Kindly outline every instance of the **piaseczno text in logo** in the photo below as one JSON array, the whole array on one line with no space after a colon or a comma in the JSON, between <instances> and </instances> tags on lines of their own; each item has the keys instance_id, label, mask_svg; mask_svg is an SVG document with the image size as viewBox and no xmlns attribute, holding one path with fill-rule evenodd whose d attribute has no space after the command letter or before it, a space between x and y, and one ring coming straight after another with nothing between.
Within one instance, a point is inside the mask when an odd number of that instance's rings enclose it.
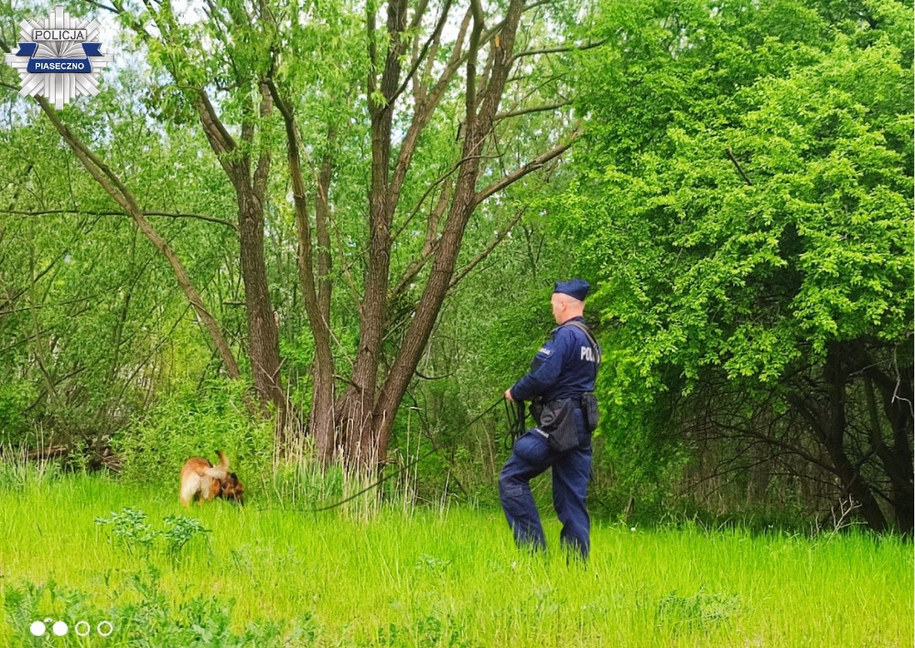
<instances>
[{"instance_id":1,"label":"piaseczno text in logo","mask_svg":"<svg viewBox=\"0 0 915 648\"><path fill-rule=\"evenodd\" d=\"M99 74L113 58L101 53L101 44L98 40L100 25L97 21L85 21L72 18L59 4L45 21L24 20L20 24L20 40L18 53L5 55L6 62L18 71L22 80L21 96L43 96L54 102L55 108L62 109L65 104L81 94L93 96L98 93Z\"/></svg>"}]
</instances>

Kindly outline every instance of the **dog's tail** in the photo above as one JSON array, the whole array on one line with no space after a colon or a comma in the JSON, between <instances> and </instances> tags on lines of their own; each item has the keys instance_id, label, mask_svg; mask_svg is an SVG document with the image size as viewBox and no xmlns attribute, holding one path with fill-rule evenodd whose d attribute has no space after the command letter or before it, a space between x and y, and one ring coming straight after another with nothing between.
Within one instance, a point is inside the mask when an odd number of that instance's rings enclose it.
<instances>
[{"instance_id":1,"label":"dog's tail","mask_svg":"<svg viewBox=\"0 0 915 648\"><path fill-rule=\"evenodd\" d=\"M205 469L204 473L220 481L225 480L228 474L229 461L222 451L218 450L216 452L220 460L220 463L214 466Z\"/></svg>"}]
</instances>

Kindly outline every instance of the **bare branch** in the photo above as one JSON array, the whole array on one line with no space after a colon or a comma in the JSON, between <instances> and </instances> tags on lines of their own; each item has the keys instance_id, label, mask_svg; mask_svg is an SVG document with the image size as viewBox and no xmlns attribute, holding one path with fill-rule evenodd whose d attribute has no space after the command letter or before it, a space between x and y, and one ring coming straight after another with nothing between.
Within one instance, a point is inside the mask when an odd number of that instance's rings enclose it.
<instances>
[{"instance_id":1,"label":"bare branch","mask_svg":"<svg viewBox=\"0 0 915 648\"><path fill-rule=\"evenodd\" d=\"M451 183L447 183L439 197L438 203L429 218L427 224L424 242L418 258L411 263L392 291L392 295L399 295L415 277L435 253L437 248L439 231L439 224L451 197L451 191L453 187Z\"/></svg>"},{"instance_id":2,"label":"bare branch","mask_svg":"<svg viewBox=\"0 0 915 648\"><path fill-rule=\"evenodd\" d=\"M481 35L484 29L484 18L480 0L471 0L471 7L473 15L473 26L471 32L467 57L467 76L465 94L465 101L466 111L464 124L467 130L465 142L474 140L476 133L477 81L477 58L481 43Z\"/></svg>"},{"instance_id":3,"label":"bare branch","mask_svg":"<svg viewBox=\"0 0 915 648\"><path fill-rule=\"evenodd\" d=\"M401 188L405 180L419 136L427 124L434 110L442 98L450 80L460 67L462 63L468 60L470 52L461 53L462 45L471 15L472 10L468 9L456 40L448 66L442 73L431 92L427 96L423 104L417 108L410 126L401 146L388 193L392 211L398 202ZM481 36L479 42L484 43L493 38L497 34L497 30L501 24ZM467 159L476 159L472 157Z\"/></svg>"},{"instance_id":4,"label":"bare branch","mask_svg":"<svg viewBox=\"0 0 915 648\"><path fill-rule=\"evenodd\" d=\"M236 144L219 118L205 90L198 88L194 103L197 108L204 131L214 150L225 167L226 165L222 158L236 149Z\"/></svg>"},{"instance_id":5,"label":"bare branch","mask_svg":"<svg viewBox=\"0 0 915 648\"><path fill-rule=\"evenodd\" d=\"M446 77L450 79L453 71L449 74L448 71L452 69L456 71L461 64L463 45L470 22L472 14L471 9L468 7L461 22L454 44L448 64L444 73L436 83L436 87L440 86ZM431 75L434 60L430 58L429 63L426 69L426 75Z\"/></svg>"},{"instance_id":6,"label":"bare branch","mask_svg":"<svg viewBox=\"0 0 915 648\"><path fill-rule=\"evenodd\" d=\"M266 191L271 163L270 148L265 146L257 162L254 173L253 186L253 192L262 202ZM266 82L262 82L258 84L261 95L260 118L262 122L268 121L273 111L273 104L271 92Z\"/></svg>"},{"instance_id":7,"label":"bare branch","mask_svg":"<svg viewBox=\"0 0 915 648\"><path fill-rule=\"evenodd\" d=\"M377 54L376 33L377 29L375 13L372 9L373 4L371 0L366 2L366 25L369 69L367 79L367 95L370 99L377 86L377 81L375 71L377 64Z\"/></svg>"},{"instance_id":8,"label":"bare branch","mask_svg":"<svg viewBox=\"0 0 915 648\"><path fill-rule=\"evenodd\" d=\"M448 172L440 177L431 184L424 193L413 208L404 222L394 235L391 240L395 242L403 232L409 225L427 198L438 185L445 181L458 169L460 165L454 165Z\"/></svg>"},{"instance_id":9,"label":"bare branch","mask_svg":"<svg viewBox=\"0 0 915 648\"><path fill-rule=\"evenodd\" d=\"M508 186L532 172L542 167L551 160L561 155L581 136L581 132L575 132L569 142L555 147L539 156L514 172L491 184L474 196L474 204L477 205L490 196Z\"/></svg>"},{"instance_id":10,"label":"bare branch","mask_svg":"<svg viewBox=\"0 0 915 648\"><path fill-rule=\"evenodd\" d=\"M337 247L341 262L341 268L347 281L350 293L360 312L361 312L361 304L362 296L361 296L347 264L345 261L344 250L344 244L341 232L332 214L329 210L328 215L328 219L336 236Z\"/></svg>"},{"instance_id":11,"label":"bare branch","mask_svg":"<svg viewBox=\"0 0 915 648\"><path fill-rule=\"evenodd\" d=\"M303 173L299 151L301 146L297 126L291 106L281 95L273 80L269 79L266 83L267 88L273 97L275 103L283 118L286 131L287 147L287 161L290 180L292 187L298 244L298 263L299 277L307 313L314 327L319 319L317 289L314 274L311 234Z\"/></svg>"},{"instance_id":12,"label":"bare branch","mask_svg":"<svg viewBox=\"0 0 915 648\"><path fill-rule=\"evenodd\" d=\"M572 101L564 101L558 103L521 109L504 113L497 114L493 119L494 122L510 118L534 113L552 111L572 104Z\"/></svg>"},{"instance_id":13,"label":"bare branch","mask_svg":"<svg viewBox=\"0 0 915 648\"><path fill-rule=\"evenodd\" d=\"M88 4L95 6L101 9L117 15L121 13L117 8L107 5L101 2L94 0L86 0Z\"/></svg>"},{"instance_id":14,"label":"bare branch","mask_svg":"<svg viewBox=\"0 0 915 648\"><path fill-rule=\"evenodd\" d=\"M120 216L129 215L122 211L112 211L69 209L47 210L34 211L12 210L4 210L0 209L0 214L26 216L42 216L68 214L82 214L98 216ZM178 213L155 211L148 211L144 210L144 216L165 217L178 219L183 218L200 220L215 223L236 230L237 228L235 224L226 220L199 214L186 213L176 212Z\"/></svg>"},{"instance_id":15,"label":"bare branch","mask_svg":"<svg viewBox=\"0 0 915 648\"><path fill-rule=\"evenodd\" d=\"M726 148L726 153L742 177L749 186L753 186L752 182L744 171L734 155L730 147Z\"/></svg>"},{"instance_id":16,"label":"bare branch","mask_svg":"<svg viewBox=\"0 0 915 648\"><path fill-rule=\"evenodd\" d=\"M447 0L433 32L424 44L420 52L413 62L411 68L404 78L403 82L390 98L386 97L387 106L391 107L399 96L401 95L424 59L432 44L439 36L445 24L453 0ZM415 16L414 23L419 20ZM425 1L422 6L425 7Z\"/></svg>"},{"instance_id":17,"label":"bare branch","mask_svg":"<svg viewBox=\"0 0 915 648\"><path fill-rule=\"evenodd\" d=\"M519 210L513 218L491 243L484 248L475 258L456 274L449 284L449 290L462 280L484 259L501 243L515 225L519 222L526 210L526 207Z\"/></svg>"},{"instance_id":18,"label":"bare branch","mask_svg":"<svg viewBox=\"0 0 915 648\"><path fill-rule=\"evenodd\" d=\"M318 246L317 255L318 300L320 310L328 320L330 320L332 283L331 276L333 265L330 236L328 226L331 216L331 209L329 199L330 187L334 171L334 161L330 150L336 139L336 131L333 127L329 127L327 137L328 148L325 153L322 161L320 174L316 175L317 187L315 199L315 228Z\"/></svg>"},{"instance_id":19,"label":"bare branch","mask_svg":"<svg viewBox=\"0 0 915 648\"><path fill-rule=\"evenodd\" d=\"M539 1L526 4L523 10L526 13L539 7L548 5L553 4L556 0L539 0Z\"/></svg>"},{"instance_id":20,"label":"bare branch","mask_svg":"<svg viewBox=\"0 0 915 648\"><path fill-rule=\"evenodd\" d=\"M596 42L578 46L567 46L524 51L514 55L513 60L516 61L520 58L544 54L561 53L566 53L576 51L584 51L598 47L606 43L608 39L603 39Z\"/></svg>"}]
</instances>

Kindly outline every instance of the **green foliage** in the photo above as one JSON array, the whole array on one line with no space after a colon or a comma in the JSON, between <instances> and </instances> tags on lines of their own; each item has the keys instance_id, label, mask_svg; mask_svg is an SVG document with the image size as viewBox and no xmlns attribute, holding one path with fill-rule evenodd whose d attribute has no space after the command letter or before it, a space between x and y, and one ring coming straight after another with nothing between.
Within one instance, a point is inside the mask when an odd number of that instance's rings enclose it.
<instances>
[{"instance_id":1,"label":"green foliage","mask_svg":"<svg viewBox=\"0 0 915 648\"><path fill-rule=\"evenodd\" d=\"M651 388L657 387L657 368L673 362L689 383L703 366L722 366L729 377L749 376L771 382L804 353L822 358L826 341L871 336L895 341L905 334L911 311L911 179L898 127L901 116L912 112L908 73L900 63L900 52L887 35L860 51L845 33L819 41L810 36L828 28L819 18L800 43L769 38L755 48L747 33L760 27L747 17L742 29L728 30L735 7L722 7L718 17L699 19L704 2L671 5L647 3L682 29L668 38L682 38L687 46L672 55L663 50L639 65L627 60L584 62L585 70L619 89L608 99L584 93L583 108L594 108L613 120L596 119L588 152L578 158L583 177L569 219L588 235L586 262L597 269L619 264L604 284L604 316L624 322L625 346L633 355L622 359ZM664 123L630 134L639 117L614 113L613 99L632 101ZM626 31L629 46L663 42L647 22L646 29ZM776 51L795 57L801 49L807 60L765 65ZM634 76L646 66L651 73L639 87L631 88ZM682 78L672 99L665 79ZM711 88L707 60L719 61ZM730 149L740 164L740 170L726 156ZM714 91L715 103L700 100ZM747 66L759 76L745 79Z\"/></svg>"},{"instance_id":2,"label":"green foliage","mask_svg":"<svg viewBox=\"0 0 915 648\"><path fill-rule=\"evenodd\" d=\"M164 391L179 380L197 381L207 372L210 354L165 259L142 235L123 211L87 174L53 128L10 88L0 90L3 117L0 121L0 225L3 241L0 269L0 431L2 440L34 446L39 431L45 443L95 446L147 406L152 386ZM225 255L235 241L232 227L182 216L231 214L231 205L221 197L227 183L207 168L217 162L199 138L179 125L167 129L153 123L141 105L147 82L142 72L129 66L106 79L98 96L77 101L61 113L66 122L128 185L141 202L149 220L178 253L207 300L226 289L217 278L231 284Z\"/></svg>"},{"instance_id":3,"label":"green foliage","mask_svg":"<svg viewBox=\"0 0 915 648\"><path fill-rule=\"evenodd\" d=\"M111 525L111 538L125 545L130 552L135 546L146 550L151 547L158 534L147 522L148 515L141 511L130 508L126 508L118 513L114 513L108 518L95 518L96 525Z\"/></svg>"},{"instance_id":4,"label":"green foliage","mask_svg":"<svg viewBox=\"0 0 915 648\"><path fill-rule=\"evenodd\" d=\"M658 452L654 472L676 480L677 456L683 456L676 426L691 409L704 407L713 388L738 394L725 420L748 416L756 402L785 400L784 385L797 372L823 364L829 344L853 341L872 343L884 353L904 343L912 328L912 91L911 26L901 2L864 3L858 12L829 3L805 3L789 0L770 3L647 0L605 3L595 37L609 39L601 49L580 55L578 110L588 118L585 142L575 153L576 181L555 205L565 234L581 241L577 266L601 286L594 298L607 329L601 394L607 406L608 447L632 472L644 471L646 453ZM814 399L807 386L800 399Z\"/></svg>"},{"instance_id":5,"label":"green foliage","mask_svg":"<svg viewBox=\"0 0 915 648\"><path fill-rule=\"evenodd\" d=\"M126 479L138 481L160 481L164 478L177 487L177 477L183 464L189 457L200 456L214 463L219 462L214 453L221 449L230 460L230 469L238 473L242 482L269 472L273 457L273 433L272 422L249 413L250 397L244 385L236 381L210 381L199 389L183 388L164 398L145 415L112 439L113 445L123 458L123 474Z\"/></svg>"},{"instance_id":6,"label":"green foliage","mask_svg":"<svg viewBox=\"0 0 915 648\"><path fill-rule=\"evenodd\" d=\"M315 635L314 621L307 614L291 622L251 621L240 631L232 627L231 620L234 601L197 595L185 601L173 601L162 589L160 582L162 574L155 567L147 567L145 571L134 572L126 581L124 601L105 610L93 604L87 592L51 581L38 585L28 581L5 588L3 602L8 624L15 629L27 629L34 620L51 617L63 620L71 627L64 637L53 637L54 646L84 646L91 636L108 645L128 645L143 648L156 648L162 646L223 646L233 648L260 648L266 646L309 646ZM47 645L48 637L32 637L26 631L15 633L16 646ZM104 638L96 636L96 626L102 620L107 620L112 628L110 635ZM89 622L90 632L81 639L76 632L75 620Z\"/></svg>"},{"instance_id":7,"label":"green foliage","mask_svg":"<svg viewBox=\"0 0 915 648\"><path fill-rule=\"evenodd\" d=\"M25 438L29 425L26 409L34 400L36 396L36 388L34 384L23 380L11 380L0 383L0 445L8 445L15 444Z\"/></svg>"},{"instance_id":8,"label":"green foliage","mask_svg":"<svg viewBox=\"0 0 915 648\"><path fill-rule=\"evenodd\" d=\"M679 596L676 591L672 592L658 603L656 613L657 623L662 626L672 626L675 630L701 628L717 624L726 621L731 617L739 614L741 603L739 596L720 593L708 593L701 589L693 596Z\"/></svg>"},{"instance_id":9,"label":"green foliage","mask_svg":"<svg viewBox=\"0 0 915 648\"><path fill-rule=\"evenodd\" d=\"M133 555L135 551L143 556L154 550L161 551L174 560L180 558L181 549L197 535L210 532L196 519L180 515L170 515L163 518L164 529L157 529L147 522L149 516L141 510L128 507L118 512L112 512L109 517L96 517L95 523L108 529L110 541L124 547Z\"/></svg>"},{"instance_id":10,"label":"green foliage","mask_svg":"<svg viewBox=\"0 0 915 648\"><path fill-rule=\"evenodd\" d=\"M376 636L370 641L364 643L360 642L358 646L371 646L379 648L396 648L418 645L439 648L478 648L483 645L463 636L466 632L458 621L448 618L443 619L434 614L414 620L416 621L405 628L394 623L378 629Z\"/></svg>"}]
</instances>

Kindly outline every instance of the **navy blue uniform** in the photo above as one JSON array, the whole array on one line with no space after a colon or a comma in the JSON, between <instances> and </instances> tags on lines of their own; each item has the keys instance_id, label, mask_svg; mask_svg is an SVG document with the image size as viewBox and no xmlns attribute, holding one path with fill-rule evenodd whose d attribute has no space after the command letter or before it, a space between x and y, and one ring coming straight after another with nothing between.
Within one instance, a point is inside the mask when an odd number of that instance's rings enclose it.
<instances>
[{"instance_id":1,"label":"navy blue uniform","mask_svg":"<svg viewBox=\"0 0 915 648\"><path fill-rule=\"evenodd\" d=\"M587 487L591 471L591 433L586 429L580 406L576 402L573 413L579 437L579 447L560 453L551 446L544 432L537 428L530 429L514 443L512 455L499 474L500 501L518 546L545 547L546 540L529 485L530 479L552 467L554 507L563 526L560 536L562 544L587 558L590 548L590 520L585 503ZM599 348L593 348L587 336L575 326L565 323L553 330L551 338L538 351L531 363L531 371L511 387L511 397L517 401L539 398L545 403L561 399L579 399L583 393L593 391L598 366Z\"/></svg>"},{"instance_id":2,"label":"navy blue uniform","mask_svg":"<svg viewBox=\"0 0 915 648\"><path fill-rule=\"evenodd\" d=\"M551 338L538 351L531 363L531 371L516 383L511 389L512 397L516 400L529 401L539 396L544 402L565 398L579 398L584 392L593 392L597 369L597 350L592 348L590 342L584 332L573 326L565 323L553 329ZM582 317L574 317L572 321L584 322Z\"/></svg>"}]
</instances>

